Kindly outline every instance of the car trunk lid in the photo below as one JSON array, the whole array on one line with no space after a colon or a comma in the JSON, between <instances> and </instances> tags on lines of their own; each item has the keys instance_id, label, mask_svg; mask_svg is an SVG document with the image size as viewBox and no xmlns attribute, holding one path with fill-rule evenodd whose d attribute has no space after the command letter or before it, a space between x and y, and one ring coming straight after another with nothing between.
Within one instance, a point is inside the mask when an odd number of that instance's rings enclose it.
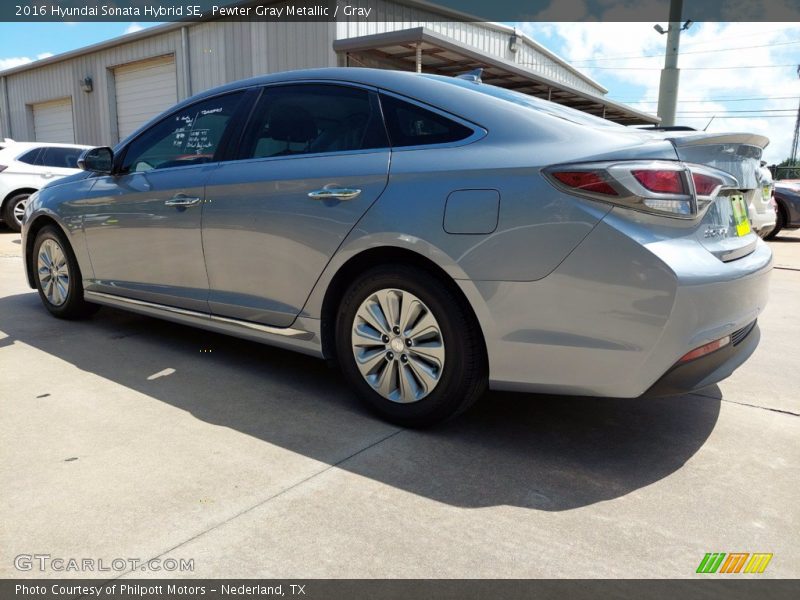
<instances>
[{"instance_id":1,"label":"car trunk lid","mask_svg":"<svg viewBox=\"0 0 800 600\"><path fill-rule=\"evenodd\" d=\"M684 162L708 166L729 173L737 179L740 188L722 190L704 216L696 235L701 244L722 261L731 261L749 254L755 249L758 237L751 230L746 206L760 191L759 169L762 152L769 142L768 138L756 134L740 133L709 134L702 132L684 132L668 132L665 136L673 145L679 158Z\"/></svg>"}]
</instances>

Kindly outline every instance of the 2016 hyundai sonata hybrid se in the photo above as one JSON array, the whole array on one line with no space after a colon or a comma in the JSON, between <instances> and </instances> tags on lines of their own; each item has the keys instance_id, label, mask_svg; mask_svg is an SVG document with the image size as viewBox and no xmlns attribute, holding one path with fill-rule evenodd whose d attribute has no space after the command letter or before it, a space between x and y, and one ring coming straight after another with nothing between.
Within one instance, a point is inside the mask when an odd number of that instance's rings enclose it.
<instances>
[{"instance_id":1,"label":"2016 hyundai sonata hybrid se","mask_svg":"<svg viewBox=\"0 0 800 600\"><path fill-rule=\"evenodd\" d=\"M95 305L107 305L207 328L337 361L352 388L383 417L407 425L427 425L461 412L489 388L559 394L624 397L678 393L707 386L730 375L754 350L759 340L756 318L765 305L772 252L750 229L744 198L758 187L759 158L768 140L757 135L637 131L559 105L468 79L356 68L297 71L246 80L204 92L173 107L113 148L94 148L81 157L82 173L48 185L32 198L26 211L23 243L28 279L51 314L67 319L88 314Z\"/></svg>"}]
</instances>

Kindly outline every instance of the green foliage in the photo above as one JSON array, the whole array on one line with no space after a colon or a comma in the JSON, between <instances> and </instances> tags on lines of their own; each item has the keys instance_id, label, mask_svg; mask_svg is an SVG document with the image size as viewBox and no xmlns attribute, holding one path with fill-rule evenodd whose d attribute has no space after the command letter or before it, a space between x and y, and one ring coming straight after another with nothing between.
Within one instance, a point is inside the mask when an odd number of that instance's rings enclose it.
<instances>
[{"instance_id":1,"label":"green foliage","mask_svg":"<svg viewBox=\"0 0 800 600\"><path fill-rule=\"evenodd\" d=\"M770 166L774 178L777 180L786 179L800 179L800 159L792 161L792 160L788 158L777 165Z\"/></svg>"}]
</instances>

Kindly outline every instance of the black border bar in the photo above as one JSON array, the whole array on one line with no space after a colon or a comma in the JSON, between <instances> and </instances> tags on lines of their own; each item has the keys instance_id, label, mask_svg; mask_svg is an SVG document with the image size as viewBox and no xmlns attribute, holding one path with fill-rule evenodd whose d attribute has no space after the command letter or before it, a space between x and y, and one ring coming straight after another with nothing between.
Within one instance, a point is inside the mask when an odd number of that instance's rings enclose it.
<instances>
[{"instance_id":1,"label":"black border bar","mask_svg":"<svg viewBox=\"0 0 800 600\"><path fill-rule=\"evenodd\" d=\"M146 579L86 580L68 579L0 580L0 595L2 599L71 600L90 598L100 600L172 600L201 598L206 600L291 598L297 600L414 600L418 599L455 600L492 600L553 599L586 600L598 598L672 600L715 599L736 600L743 599L780 600L800 597L800 580L764 579L760 576L735 576L706 575L684 580L523 580L515 579L481 580L459 579L437 580L354 580L332 579L261 580L183 579L162 580Z\"/></svg>"},{"instance_id":2,"label":"black border bar","mask_svg":"<svg viewBox=\"0 0 800 600\"><path fill-rule=\"evenodd\" d=\"M11 22L105 21L129 22L197 21L212 18L228 18L232 20L291 21L323 21L346 20L376 22L417 20L436 21L565 22L589 21L644 22L663 23L668 19L670 0L639 1L641 0L438 0L430 2L423 0L123 0L4 0L0 5L0 21ZM793 22L800 21L800 0L683 0L683 20L729 22L757 22L762 21Z\"/></svg>"}]
</instances>

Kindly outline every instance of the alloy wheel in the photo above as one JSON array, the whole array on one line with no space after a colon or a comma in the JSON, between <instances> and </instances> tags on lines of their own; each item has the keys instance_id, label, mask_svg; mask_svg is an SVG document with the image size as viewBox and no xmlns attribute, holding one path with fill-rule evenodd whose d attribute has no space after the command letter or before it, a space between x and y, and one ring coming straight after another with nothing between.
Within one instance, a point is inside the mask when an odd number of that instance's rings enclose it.
<instances>
[{"instance_id":1,"label":"alloy wheel","mask_svg":"<svg viewBox=\"0 0 800 600\"><path fill-rule=\"evenodd\" d=\"M417 402L430 394L440 381L445 361L445 346L439 323L429 308L415 295L401 289L383 289L369 295L358 308L353 324L351 340L353 354L359 371L370 386L383 397L393 402L404 403Z\"/></svg>"},{"instance_id":2,"label":"alloy wheel","mask_svg":"<svg viewBox=\"0 0 800 600\"><path fill-rule=\"evenodd\" d=\"M19 227L21 227L23 222L23 218L28 201L29 197L27 196L18 199L13 206L12 214L14 219Z\"/></svg>"},{"instance_id":3,"label":"alloy wheel","mask_svg":"<svg viewBox=\"0 0 800 600\"><path fill-rule=\"evenodd\" d=\"M37 273L42 291L48 302L55 306L61 306L67 299L70 283L70 274L65 253L59 244L54 239L46 239L39 248L37 260Z\"/></svg>"}]
</instances>

